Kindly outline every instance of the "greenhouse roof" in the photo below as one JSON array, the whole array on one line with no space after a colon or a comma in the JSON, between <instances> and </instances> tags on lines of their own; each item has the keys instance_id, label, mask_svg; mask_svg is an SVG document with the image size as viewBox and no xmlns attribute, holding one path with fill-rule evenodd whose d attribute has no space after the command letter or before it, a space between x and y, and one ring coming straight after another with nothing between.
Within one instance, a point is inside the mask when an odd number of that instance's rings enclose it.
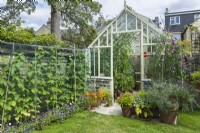
<instances>
[{"instance_id":1,"label":"greenhouse roof","mask_svg":"<svg viewBox=\"0 0 200 133\"><path fill-rule=\"evenodd\" d=\"M142 23L146 24L148 28L152 30L153 32L157 34L161 34L162 32L162 30L157 27L150 18L147 17L134 11L132 8L126 5L124 5L124 8L116 18L110 23L106 26L99 32L98 36L89 46L89 48L92 47L95 42L97 42L98 38L102 36L106 31L111 29L111 27L113 28L112 33L123 33L134 32L141 31L141 27L139 27L139 22Z\"/></svg>"}]
</instances>

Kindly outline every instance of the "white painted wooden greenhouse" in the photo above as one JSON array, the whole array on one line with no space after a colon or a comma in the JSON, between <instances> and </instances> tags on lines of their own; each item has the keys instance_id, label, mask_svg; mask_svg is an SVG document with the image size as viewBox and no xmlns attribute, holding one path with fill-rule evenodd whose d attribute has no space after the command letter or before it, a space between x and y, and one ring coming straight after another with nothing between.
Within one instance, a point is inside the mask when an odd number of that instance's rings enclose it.
<instances>
[{"instance_id":1,"label":"white painted wooden greenhouse","mask_svg":"<svg viewBox=\"0 0 200 133\"><path fill-rule=\"evenodd\" d=\"M118 16L109 24L103 28L96 39L89 45L88 50L88 54L90 61L91 79L93 88L96 89L100 87L106 87L110 88L111 94L114 95L114 86L113 67L113 47L117 41L124 37L131 37L130 41L132 49L134 54L133 56L137 61L139 65L135 71L135 82L140 83L142 88L143 84L143 81L149 81L148 77L145 71L148 66L148 56L154 52L154 46L158 38L162 32L152 21L151 19L144 16L136 12L124 3L124 8ZM144 57L144 54L147 54L147 57ZM128 36L124 35L128 33Z\"/></svg>"}]
</instances>

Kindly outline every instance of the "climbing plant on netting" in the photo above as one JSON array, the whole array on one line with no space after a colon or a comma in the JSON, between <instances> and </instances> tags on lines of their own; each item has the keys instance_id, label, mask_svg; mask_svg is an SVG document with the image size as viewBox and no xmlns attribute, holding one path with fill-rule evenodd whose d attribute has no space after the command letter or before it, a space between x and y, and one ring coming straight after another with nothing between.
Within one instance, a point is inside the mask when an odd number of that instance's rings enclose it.
<instances>
[{"instance_id":1,"label":"climbing plant on netting","mask_svg":"<svg viewBox=\"0 0 200 133\"><path fill-rule=\"evenodd\" d=\"M36 121L37 115L41 114L41 113L52 109L61 107L65 104L72 103L76 103L78 99L83 94L86 87L86 69L88 68L87 64L85 60L85 51L73 48L61 48L57 45L53 47L35 46L34 45L30 46L16 44L0 43L2 44L0 48L1 52L0 81L0 104L1 124L3 129L7 123L20 124L18 123L33 119Z\"/></svg>"}]
</instances>

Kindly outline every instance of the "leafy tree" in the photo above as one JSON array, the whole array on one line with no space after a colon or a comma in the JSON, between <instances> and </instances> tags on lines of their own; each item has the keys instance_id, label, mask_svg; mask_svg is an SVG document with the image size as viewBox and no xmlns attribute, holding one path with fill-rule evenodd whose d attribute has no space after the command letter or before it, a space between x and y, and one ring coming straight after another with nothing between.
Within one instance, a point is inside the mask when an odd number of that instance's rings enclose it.
<instances>
[{"instance_id":1,"label":"leafy tree","mask_svg":"<svg viewBox=\"0 0 200 133\"><path fill-rule=\"evenodd\" d=\"M101 6L99 3L94 1L78 0L73 1L69 0L58 1L56 0L47 0L48 5L51 6L51 33L55 33L56 36L59 40L60 36L60 20L63 27L74 29L79 34L78 38L66 38L66 41L71 41L68 39L71 39L74 43L74 40L79 39L79 45L82 44L89 44L91 41L95 36L95 32L94 27L93 28L90 24L93 20L93 16L98 14L100 12ZM29 0L23 1L7 0L6 6L2 7L1 6L2 11L2 15L0 16L1 24L6 25L10 23L14 23L19 25L22 21L21 20L20 15L22 12L26 12L30 14L36 10L36 5L38 1ZM88 36L91 35L93 36Z\"/></svg>"}]
</instances>

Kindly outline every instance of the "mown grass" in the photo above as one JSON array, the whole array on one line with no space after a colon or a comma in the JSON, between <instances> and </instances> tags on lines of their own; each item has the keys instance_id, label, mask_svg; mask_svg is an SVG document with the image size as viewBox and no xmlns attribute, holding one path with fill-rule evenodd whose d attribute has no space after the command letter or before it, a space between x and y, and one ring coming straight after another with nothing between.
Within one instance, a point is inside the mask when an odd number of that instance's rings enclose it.
<instances>
[{"instance_id":1,"label":"mown grass","mask_svg":"<svg viewBox=\"0 0 200 133\"><path fill-rule=\"evenodd\" d=\"M164 124L163 123L159 123L148 121L144 121L135 119L125 118L121 116L113 116L103 115L86 111L83 112L79 113L78 113L73 116L73 117L66 120L61 123L53 123L51 126L45 127L45 129L41 131L33 131L33 133L86 133L200 133L200 111L197 111L189 113L179 113L178 116L178 124L177 126Z\"/></svg>"}]
</instances>

